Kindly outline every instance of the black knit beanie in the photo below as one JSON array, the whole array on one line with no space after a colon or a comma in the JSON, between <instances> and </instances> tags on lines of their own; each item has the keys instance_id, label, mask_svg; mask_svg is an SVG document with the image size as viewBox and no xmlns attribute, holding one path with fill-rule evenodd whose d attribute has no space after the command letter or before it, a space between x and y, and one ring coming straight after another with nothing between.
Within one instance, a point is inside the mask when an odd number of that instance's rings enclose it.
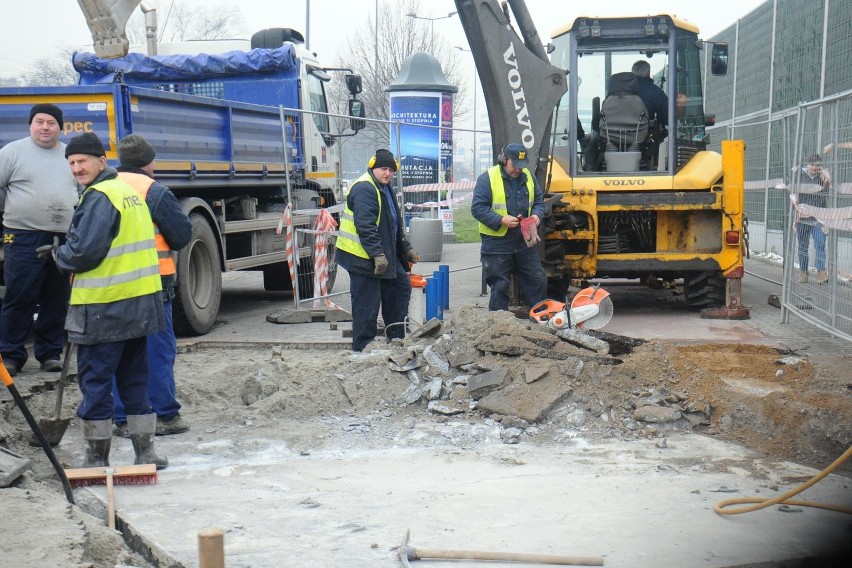
<instances>
[{"instance_id":1,"label":"black knit beanie","mask_svg":"<svg viewBox=\"0 0 852 568\"><path fill-rule=\"evenodd\" d=\"M29 124L31 124L35 115L41 113L47 114L55 118L61 130L64 126L62 110L57 105L46 103L41 103L33 106L30 111Z\"/></svg>"},{"instance_id":2,"label":"black knit beanie","mask_svg":"<svg viewBox=\"0 0 852 568\"><path fill-rule=\"evenodd\" d=\"M141 135L131 134L122 139L119 143L118 152L119 160L121 166L140 168L152 163L156 157L156 153L153 147Z\"/></svg>"},{"instance_id":3,"label":"black knit beanie","mask_svg":"<svg viewBox=\"0 0 852 568\"><path fill-rule=\"evenodd\" d=\"M375 153L375 159L371 167L371 169L386 167L390 168L395 172L397 169L397 163L392 153L386 149L378 149Z\"/></svg>"},{"instance_id":4,"label":"black knit beanie","mask_svg":"<svg viewBox=\"0 0 852 568\"><path fill-rule=\"evenodd\" d=\"M100 157L105 157L105 150L101 141L97 135L90 132L88 132L72 138L68 143L65 150L65 156L67 159L70 155L79 154L85 154Z\"/></svg>"}]
</instances>

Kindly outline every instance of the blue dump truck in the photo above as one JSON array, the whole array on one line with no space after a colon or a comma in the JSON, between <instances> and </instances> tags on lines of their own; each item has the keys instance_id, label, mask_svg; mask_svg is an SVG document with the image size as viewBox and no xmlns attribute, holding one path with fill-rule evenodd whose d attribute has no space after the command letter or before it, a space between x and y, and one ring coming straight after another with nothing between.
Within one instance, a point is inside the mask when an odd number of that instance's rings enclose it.
<instances>
[{"instance_id":1,"label":"blue dump truck","mask_svg":"<svg viewBox=\"0 0 852 568\"><path fill-rule=\"evenodd\" d=\"M132 53L116 59L101 59L90 53L74 53L73 64L80 76L79 85L67 87L0 88L0 146L28 135L26 120L33 104L51 102L63 108L65 124L61 142L84 132L95 132L104 143L110 165L117 166L117 141L131 133L144 136L157 150L157 179L171 188L191 220L194 232L190 244L178 253L177 296L174 307L175 330L182 335L205 334L214 325L220 303L222 271L261 270L266 291L292 290L285 253L284 235L275 232L287 203L292 205L294 226L311 226L318 208L335 206L341 175L340 156L328 110L326 86L331 77L310 52L303 48L301 33L285 28L275 28L256 33L243 49L216 54L216 42L190 42L208 53L197 55L147 55ZM300 239L297 288L301 297L313 295L311 238ZM351 74L346 81L353 96L360 91L360 77ZM336 271L333 249L329 251L330 290ZM224 42L229 49L234 42Z\"/></svg>"}]
</instances>

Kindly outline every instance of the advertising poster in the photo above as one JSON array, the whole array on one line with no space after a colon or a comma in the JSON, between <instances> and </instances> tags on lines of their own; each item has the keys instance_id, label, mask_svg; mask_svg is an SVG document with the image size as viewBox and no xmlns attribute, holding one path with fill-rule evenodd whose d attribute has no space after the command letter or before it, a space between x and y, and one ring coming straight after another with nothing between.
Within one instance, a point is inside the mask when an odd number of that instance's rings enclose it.
<instances>
[{"instance_id":1,"label":"advertising poster","mask_svg":"<svg viewBox=\"0 0 852 568\"><path fill-rule=\"evenodd\" d=\"M391 149L399 159L404 187L415 185L438 183L441 154L441 135L442 97L441 93L399 91L390 93L390 120L402 123L400 127L399 148L394 147L396 141L393 131L391 138ZM438 200L438 191L404 192L404 202L406 226L409 226L411 218L417 216L434 217L430 208L416 207L417 205Z\"/></svg>"},{"instance_id":2,"label":"advertising poster","mask_svg":"<svg viewBox=\"0 0 852 568\"><path fill-rule=\"evenodd\" d=\"M449 183L453 181L453 140L452 136L453 118L453 93L442 93L441 110L441 131L440 168L439 177L441 183ZM446 202L443 206L439 207L439 216L442 221L444 233L453 233L453 208L447 201L450 196L446 191L441 191L439 196L440 202Z\"/></svg>"}]
</instances>

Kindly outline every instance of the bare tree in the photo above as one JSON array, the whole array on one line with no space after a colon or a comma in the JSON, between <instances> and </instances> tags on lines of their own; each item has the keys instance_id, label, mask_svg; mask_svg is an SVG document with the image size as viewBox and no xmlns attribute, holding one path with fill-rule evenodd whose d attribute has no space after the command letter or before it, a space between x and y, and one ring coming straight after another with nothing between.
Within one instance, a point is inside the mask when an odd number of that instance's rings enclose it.
<instances>
[{"instance_id":1,"label":"bare tree","mask_svg":"<svg viewBox=\"0 0 852 568\"><path fill-rule=\"evenodd\" d=\"M385 120L389 119L389 98L386 87L396 79L404 61L415 52L431 53L438 61L450 84L457 85L459 89L454 98L454 115L463 116L469 111L467 87L469 81L463 75L459 54L437 30L432 35L432 27L428 21L407 17L408 13L418 13L421 3L417 0L405 0L400 2L383 2L380 8L377 37L375 19L368 17L366 23L352 27L364 31L352 36L347 42L344 56L339 56L337 66L352 69L363 77L363 92L359 96L364 102L367 117ZM332 89L331 100L332 112L346 115L348 94L342 76L336 75ZM374 130L383 132L382 136L387 139L387 129L368 122L366 131Z\"/></svg>"},{"instance_id":2,"label":"bare tree","mask_svg":"<svg viewBox=\"0 0 852 568\"><path fill-rule=\"evenodd\" d=\"M32 66L32 70L24 75L22 79L23 84L30 86L65 86L77 84L79 76L71 64L72 52L63 49L61 57L51 58L42 58L37 60Z\"/></svg>"},{"instance_id":3,"label":"bare tree","mask_svg":"<svg viewBox=\"0 0 852 568\"><path fill-rule=\"evenodd\" d=\"M194 40L232 39L238 36L243 17L241 11L237 7L226 5L191 5L184 0L172 0L162 3L157 12L157 31L158 43L167 43ZM132 45L144 45L146 41L146 32L144 15L140 10L136 10L127 23L126 34Z\"/></svg>"}]
</instances>

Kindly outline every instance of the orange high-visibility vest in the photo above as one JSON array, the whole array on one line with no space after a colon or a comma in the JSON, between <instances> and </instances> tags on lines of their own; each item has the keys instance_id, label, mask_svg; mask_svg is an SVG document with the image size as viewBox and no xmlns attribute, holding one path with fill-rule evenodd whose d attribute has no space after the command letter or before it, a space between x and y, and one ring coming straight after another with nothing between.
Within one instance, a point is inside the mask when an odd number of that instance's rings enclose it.
<instances>
[{"instance_id":1,"label":"orange high-visibility vest","mask_svg":"<svg viewBox=\"0 0 852 568\"><path fill-rule=\"evenodd\" d=\"M153 223L155 236L155 242L159 264L160 276L170 276L176 274L176 267L173 253L165 239L162 235L156 223ZM142 196L143 200L146 198L148 190L155 180L146 175L129 172L118 172L118 178L127 183L131 186Z\"/></svg>"}]
</instances>

